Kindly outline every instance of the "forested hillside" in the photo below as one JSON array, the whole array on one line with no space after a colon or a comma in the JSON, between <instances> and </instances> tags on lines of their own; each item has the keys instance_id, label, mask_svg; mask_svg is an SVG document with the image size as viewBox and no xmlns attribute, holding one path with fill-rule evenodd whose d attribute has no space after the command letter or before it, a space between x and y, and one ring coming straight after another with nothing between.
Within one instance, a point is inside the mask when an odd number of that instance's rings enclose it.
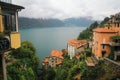
<instances>
[{"instance_id":1,"label":"forested hillside","mask_svg":"<svg viewBox=\"0 0 120 80\"><path fill-rule=\"evenodd\" d=\"M78 40L85 39L92 39L93 36L92 31L93 29L99 26L99 27L103 27L103 26L109 19L107 16L100 24L96 21L91 24L88 28L80 33L78 37Z\"/></svg>"},{"instance_id":2,"label":"forested hillside","mask_svg":"<svg viewBox=\"0 0 120 80\"><path fill-rule=\"evenodd\" d=\"M29 28L42 27L42 28L45 27L54 27L67 26L65 27L74 26L87 27L92 23L95 21L86 17L74 18L70 18L62 20L56 19L43 19L41 18L37 19L33 18L19 17L19 25L20 29L23 28Z\"/></svg>"},{"instance_id":3,"label":"forested hillside","mask_svg":"<svg viewBox=\"0 0 120 80\"><path fill-rule=\"evenodd\" d=\"M61 21L57 19L40 19L30 18L20 17L19 20L19 27L22 28L29 28L42 27L53 27L60 26L64 26L64 23Z\"/></svg>"}]
</instances>

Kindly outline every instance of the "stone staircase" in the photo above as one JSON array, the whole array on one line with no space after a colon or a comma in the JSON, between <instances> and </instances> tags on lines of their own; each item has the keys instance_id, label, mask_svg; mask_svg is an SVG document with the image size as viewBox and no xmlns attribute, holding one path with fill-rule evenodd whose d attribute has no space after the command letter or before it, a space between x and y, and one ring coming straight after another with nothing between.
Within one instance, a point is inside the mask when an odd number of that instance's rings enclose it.
<instances>
[{"instance_id":1,"label":"stone staircase","mask_svg":"<svg viewBox=\"0 0 120 80\"><path fill-rule=\"evenodd\" d=\"M91 57L95 65L98 64L98 61L96 57L92 56Z\"/></svg>"}]
</instances>

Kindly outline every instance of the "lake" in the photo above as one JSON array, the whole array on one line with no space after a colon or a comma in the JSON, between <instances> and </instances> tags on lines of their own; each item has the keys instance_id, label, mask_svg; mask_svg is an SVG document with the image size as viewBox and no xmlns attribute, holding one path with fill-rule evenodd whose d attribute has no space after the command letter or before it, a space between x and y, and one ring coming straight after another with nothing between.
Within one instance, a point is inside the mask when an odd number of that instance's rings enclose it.
<instances>
[{"instance_id":1,"label":"lake","mask_svg":"<svg viewBox=\"0 0 120 80\"><path fill-rule=\"evenodd\" d=\"M28 40L29 41L33 43L37 50L37 51L36 55L40 57L40 61L41 61L46 57L50 55L51 50L55 49L60 50L67 48L67 42L69 39L73 39L78 37L79 33L85 29L87 28L85 27L54 27L50 28L38 28L22 29L20 30L21 34L21 37L22 41Z\"/></svg>"}]
</instances>

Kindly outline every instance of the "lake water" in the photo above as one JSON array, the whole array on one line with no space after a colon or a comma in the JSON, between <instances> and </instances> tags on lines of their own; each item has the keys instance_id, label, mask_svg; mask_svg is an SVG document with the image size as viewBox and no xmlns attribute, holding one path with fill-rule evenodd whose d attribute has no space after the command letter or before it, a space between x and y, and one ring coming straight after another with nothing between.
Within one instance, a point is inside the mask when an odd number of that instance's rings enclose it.
<instances>
[{"instance_id":1,"label":"lake water","mask_svg":"<svg viewBox=\"0 0 120 80\"><path fill-rule=\"evenodd\" d=\"M38 28L24 29L20 30L21 34L21 37L22 41L27 40L28 40L33 43L37 50L37 54L36 55L40 57L40 61L41 61L46 57L50 55L51 50L55 49L59 50L67 48L67 41L70 39L78 38L77 37L81 31L85 29L87 27L54 27L50 28Z\"/></svg>"}]
</instances>

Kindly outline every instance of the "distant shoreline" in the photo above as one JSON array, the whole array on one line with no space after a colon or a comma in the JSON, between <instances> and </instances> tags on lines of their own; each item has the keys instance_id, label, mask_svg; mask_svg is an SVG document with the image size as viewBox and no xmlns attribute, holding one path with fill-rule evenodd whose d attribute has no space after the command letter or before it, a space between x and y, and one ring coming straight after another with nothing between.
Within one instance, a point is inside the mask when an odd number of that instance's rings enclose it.
<instances>
[{"instance_id":1,"label":"distant shoreline","mask_svg":"<svg viewBox=\"0 0 120 80\"><path fill-rule=\"evenodd\" d=\"M18 28L21 30L25 29L29 29L42 28L56 28L65 27L69 27L67 28L72 27L84 27L88 28L85 26L76 26L72 25L74 26L57 26L45 27L26 27Z\"/></svg>"}]
</instances>

